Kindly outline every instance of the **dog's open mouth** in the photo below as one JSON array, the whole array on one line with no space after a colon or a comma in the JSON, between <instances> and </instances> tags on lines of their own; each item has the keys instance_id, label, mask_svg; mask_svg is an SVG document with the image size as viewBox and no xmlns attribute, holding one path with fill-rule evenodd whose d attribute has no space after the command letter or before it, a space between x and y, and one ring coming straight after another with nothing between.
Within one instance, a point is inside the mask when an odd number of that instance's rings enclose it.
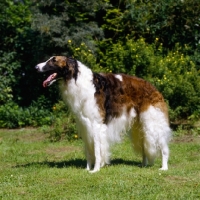
<instances>
[{"instance_id":1,"label":"dog's open mouth","mask_svg":"<svg viewBox=\"0 0 200 200\"><path fill-rule=\"evenodd\" d=\"M57 76L57 73L54 73L49 76L48 77L43 83L43 87L47 87L51 85L52 83L53 85L53 81L54 83L57 79L56 80Z\"/></svg>"}]
</instances>

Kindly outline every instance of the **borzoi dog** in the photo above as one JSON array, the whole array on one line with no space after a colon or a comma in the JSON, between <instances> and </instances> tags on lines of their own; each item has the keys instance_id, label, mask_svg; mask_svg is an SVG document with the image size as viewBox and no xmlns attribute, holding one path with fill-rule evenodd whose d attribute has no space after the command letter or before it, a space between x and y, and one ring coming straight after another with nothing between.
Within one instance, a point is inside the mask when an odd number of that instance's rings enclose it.
<instances>
[{"instance_id":1,"label":"borzoi dog","mask_svg":"<svg viewBox=\"0 0 200 200\"><path fill-rule=\"evenodd\" d=\"M87 170L93 173L99 171L101 167L110 163L110 149L111 144L121 141L125 132L129 133L133 148L137 152L141 153L142 157L142 166L151 165L159 153L162 157L162 165L161 170L168 170L168 164L169 150L168 145L171 134L171 130L169 126L168 113L167 106L162 95L148 82L142 79L136 77L123 74L103 73L97 73L93 72L86 66L73 58L69 58L64 56L53 56L45 62L38 64L36 68L38 72L45 72L49 71L53 73L43 82L43 86L47 87L60 78L60 84L59 84L63 99L75 115L79 135L83 139L85 146L85 152L87 160Z\"/></svg>"}]
</instances>

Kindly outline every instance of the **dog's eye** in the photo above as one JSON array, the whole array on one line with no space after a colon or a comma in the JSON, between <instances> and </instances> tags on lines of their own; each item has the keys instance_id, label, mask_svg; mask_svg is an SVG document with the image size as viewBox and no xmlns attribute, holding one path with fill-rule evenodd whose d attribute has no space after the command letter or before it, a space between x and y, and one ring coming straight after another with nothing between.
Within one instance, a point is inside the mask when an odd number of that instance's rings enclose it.
<instances>
[{"instance_id":1,"label":"dog's eye","mask_svg":"<svg viewBox=\"0 0 200 200\"><path fill-rule=\"evenodd\" d=\"M55 62L56 62L56 57L53 57L52 61Z\"/></svg>"}]
</instances>

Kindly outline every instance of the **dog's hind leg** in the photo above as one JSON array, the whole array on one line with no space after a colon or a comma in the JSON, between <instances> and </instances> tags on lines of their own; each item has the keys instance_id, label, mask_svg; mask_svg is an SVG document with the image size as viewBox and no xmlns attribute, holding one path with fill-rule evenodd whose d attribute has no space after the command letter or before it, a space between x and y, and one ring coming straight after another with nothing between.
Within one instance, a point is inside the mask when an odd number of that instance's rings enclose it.
<instances>
[{"instance_id":1,"label":"dog's hind leg","mask_svg":"<svg viewBox=\"0 0 200 200\"><path fill-rule=\"evenodd\" d=\"M169 152L168 143L167 145L166 141L162 141L164 142L160 142L160 146L162 158L162 167L158 170L168 170L168 164Z\"/></svg>"},{"instance_id":2,"label":"dog's hind leg","mask_svg":"<svg viewBox=\"0 0 200 200\"><path fill-rule=\"evenodd\" d=\"M148 162L148 161L144 148L144 133L142 128L142 124L140 122L138 118L136 118L133 124L131 131L129 132L130 136L130 140L131 140L134 151L142 155L142 164L140 166L144 167L147 166Z\"/></svg>"},{"instance_id":3,"label":"dog's hind leg","mask_svg":"<svg viewBox=\"0 0 200 200\"><path fill-rule=\"evenodd\" d=\"M147 156L146 155L144 151L144 147L142 153L142 165L140 166L144 167L147 166L148 162Z\"/></svg>"},{"instance_id":4,"label":"dog's hind leg","mask_svg":"<svg viewBox=\"0 0 200 200\"><path fill-rule=\"evenodd\" d=\"M150 106L146 111L140 114L140 119L144 133L144 144L143 142L145 155L147 156L148 162L151 166L153 164L155 159L160 152L161 152L162 158L162 166L161 170L167 170L168 168L168 164L169 152L168 143L170 139L171 135L171 131L166 116L160 109L153 106Z\"/></svg>"},{"instance_id":5,"label":"dog's hind leg","mask_svg":"<svg viewBox=\"0 0 200 200\"><path fill-rule=\"evenodd\" d=\"M105 137L101 137L101 167L105 167L103 166L108 165L110 164L110 150L109 150L110 148L108 140L105 134Z\"/></svg>"}]
</instances>

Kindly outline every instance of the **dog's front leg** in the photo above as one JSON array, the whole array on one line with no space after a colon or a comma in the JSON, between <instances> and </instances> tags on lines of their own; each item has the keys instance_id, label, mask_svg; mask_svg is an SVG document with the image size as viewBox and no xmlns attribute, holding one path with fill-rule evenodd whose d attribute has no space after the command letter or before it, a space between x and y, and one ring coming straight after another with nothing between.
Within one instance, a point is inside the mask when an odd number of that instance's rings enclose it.
<instances>
[{"instance_id":1,"label":"dog's front leg","mask_svg":"<svg viewBox=\"0 0 200 200\"><path fill-rule=\"evenodd\" d=\"M92 170L92 166L93 166L95 161L94 158L94 150L90 148L91 149L87 148L85 149L87 161L86 171L87 169L88 171Z\"/></svg>"},{"instance_id":2,"label":"dog's front leg","mask_svg":"<svg viewBox=\"0 0 200 200\"><path fill-rule=\"evenodd\" d=\"M81 137L84 142L85 146L85 153L87 161L86 170L90 171L91 169L92 171L92 166L93 166L95 161L94 156L95 158L94 151L94 143L93 136L92 138L93 132L91 130L90 126L88 126L88 119L82 117L81 119L77 118L76 119L76 123L79 135Z\"/></svg>"},{"instance_id":3,"label":"dog's front leg","mask_svg":"<svg viewBox=\"0 0 200 200\"><path fill-rule=\"evenodd\" d=\"M100 170L102 158L101 155L101 149L102 135L104 135L103 129L101 124L93 124L93 130L94 146L94 161L95 161L94 165L94 169L89 172L94 173Z\"/></svg>"},{"instance_id":4,"label":"dog's front leg","mask_svg":"<svg viewBox=\"0 0 200 200\"><path fill-rule=\"evenodd\" d=\"M95 134L94 139L94 150L95 160L94 169L90 171L90 173L94 173L100 170L101 164L101 142L98 134Z\"/></svg>"}]
</instances>

